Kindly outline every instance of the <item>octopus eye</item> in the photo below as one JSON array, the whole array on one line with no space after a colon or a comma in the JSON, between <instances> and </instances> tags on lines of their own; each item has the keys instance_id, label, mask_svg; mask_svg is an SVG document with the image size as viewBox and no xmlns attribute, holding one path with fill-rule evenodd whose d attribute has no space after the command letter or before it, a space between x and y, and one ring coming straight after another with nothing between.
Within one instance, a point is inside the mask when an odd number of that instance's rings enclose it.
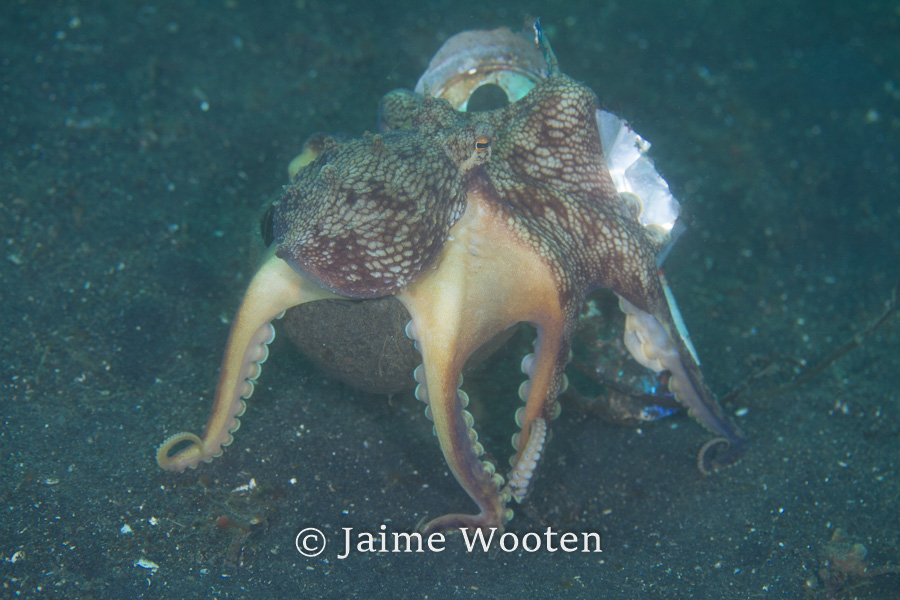
<instances>
[{"instance_id":1,"label":"octopus eye","mask_svg":"<svg viewBox=\"0 0 900 600\"><path fill-rule=\"evenodd\" d=\"M488 150L489 146L489 139L485 136L478 136L475 141L475 150L480 153Z\"/></svg>"}]
</instances>

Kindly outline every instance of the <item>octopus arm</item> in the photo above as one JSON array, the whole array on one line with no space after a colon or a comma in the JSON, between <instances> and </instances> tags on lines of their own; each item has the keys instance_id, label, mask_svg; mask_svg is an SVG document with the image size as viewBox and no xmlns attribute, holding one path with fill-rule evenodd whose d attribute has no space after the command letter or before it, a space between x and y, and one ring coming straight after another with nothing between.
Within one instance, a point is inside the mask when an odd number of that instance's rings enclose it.
<instances>
[{"instance_id":1,"label":"octopus arm","mask_svg":"<svg viewBox=\"0 0 900 600\"><path fill-rule=\"evenodd\" d=\"M505 505L514 496L521 499L537 463L546 434L546 424L554 415L557 397L568 353L565 339L567 328L556 282L543 258L515 235L509 215L476 190L470 189L466 211L453 230L434 267L398 295L412 317L412 325L408 328L422 354L423 366L415 372L420 385L416 396L429 404L426 413L433 421L435 433L452 474L481 510L477 515L451 514L437 518L424 526L427 532L467 527L478 528L503 527L513 514ZM530 382L524 395L526 404L516 417L519 425L529 436L519 435L517 454L512 460L516 483L514 491L504 485L505 481L492 462L482 460L484 450L478 439L472 415L464 409L468 399L459 386L461 369L469 355L496 334L522 320L536 324L539 334L538 352L529 362ZM529 445L531 435L541 436Z\"/></svg>"},{"instance_id":2,"label":"octopus arm","mask_svg":"<svg viewBox=\"0 0 900 600\"><path fill-rule=\"evenodd\" d=\"M274 338L275 332L270 322L282 315L286 309L309 301L336 297L298 273L286 262L274 255L274 249L268 255L248 286L240 307L233 321L221 367L212 409L205 427L202 437L189 432L181 432L167 438L157 451L157 462L161 468L172 471L182 471L187 468L195 468L202 462L209 462L223 453L223 448L233 442L233 434L240 426L239 418L246 409L245 401L252 394L255 381L268 354L267 346Z\"/></svg>"},{"instance_id":3,"label":"octopus arm","mask_svg":"<svg viewBox=\"0 0 900 600\"><path fill-rule=\"evenodd\" d=\"M698 457L698 467L704 475L738 462L746 452L748 445L745 435L725 413L704 380L694 352L680 332L673 315L673 310L666 301L660 286L652 286L660 291L649 304L657 308L651 312L646 312L620 296L620 307L626 315L624 343L635 359L644 366L657 372L668 371L671 375L669 387L679 402L685 406L692 417L711 432L719 436L702 447ZM720 446L726 447L715 455L709 451Z\"/></svg>"}]
</instances>

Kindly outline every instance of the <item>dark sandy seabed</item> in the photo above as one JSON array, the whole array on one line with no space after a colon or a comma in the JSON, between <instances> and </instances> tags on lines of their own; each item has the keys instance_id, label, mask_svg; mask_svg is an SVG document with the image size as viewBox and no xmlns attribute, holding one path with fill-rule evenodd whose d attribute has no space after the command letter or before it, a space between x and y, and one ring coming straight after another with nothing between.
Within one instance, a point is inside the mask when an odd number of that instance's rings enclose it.
<instances>
[{"instance_id":1,"label":"dark sandy seabed","mask_svg":"<svg viewBox=\"0 0 900 600\"><path fill-rule=\"evenodd\" d=\"M900 590L900 455L900 319L895 313L860 346L796 389L777 390L869 326L882 313L900 274L900 9L898 2L707 2L553 2L527 6L463 2L353 3L341 1L233 2L4 2L0 11L2 160L0 282L3 404L0 545L0 598L899 598ZM458 535L450 538L443 553L338 555L341 529L408 531L421 519L474 508L447 471L420 405L407 393L387 400L325 379L280 337L234 442L222 458L182 475L162 472L154 461L155 448L167 435L205 422L231 315L262 251L257 222L263 208L286 180L286 165L313 130L360 133L374 128L378 98L393 87L412 86L444 39L460 30L522 24L526 11L543 18L563 70L596 90L602 104L627 119L653 145L652 156L683 206L691 226L667 261L667 272L714 390L722 396L769 363L771 372L725 406L753 442L746 460L725 472L703 478L694 457L709 435L682 413L637 429L607 423L587 404L565 399L533 491L508 528L512 531L600 532L603 553L466 552ZM525 340L466 378L484 442L502 462L510 452L520 352ZM331 544L319 557L306 559L294 549L294 536L307 525L324 530Z\"/></svg>"}]
</instances>

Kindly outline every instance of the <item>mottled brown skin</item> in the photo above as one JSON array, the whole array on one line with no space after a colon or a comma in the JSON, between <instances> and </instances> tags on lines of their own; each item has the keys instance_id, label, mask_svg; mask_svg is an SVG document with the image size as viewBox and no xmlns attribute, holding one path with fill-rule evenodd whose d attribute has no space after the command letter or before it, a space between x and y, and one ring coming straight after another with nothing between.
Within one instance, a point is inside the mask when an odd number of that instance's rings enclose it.
<instances>
[{"instance_id":1,"label":"mottled brown skin","mask_svg":"<svg viewBox=\"0 0 900 600\"><path fill-rule=\"evenodd\" d=\"M444 105L445 110L421 111L417 130L401 130L343 142L331 140L312 164L300 171L273 208L273 231L278 249L276 254L328 289L349 297L372 298L391 294L404 287L424 268L433 262L445 242L450 229L465 209L467 171L487 160L487 154L474 150L475 138L493 133L481 123L466 124L457 112Z\"/></svg>"},{"instance_id":2,"label":"mottled brown skin","mask_svg":"<svg viewBox=\"0 0 900 600\"><path fill-rule=\"evenodd\" d=\"M617 194L605 163L595 115L598 100L590 90L558 72L542 81L520 101L498 110L470 115L457 112L445 102L402 91L391 92L381 103L382 134L325 143L317 159L300 171L271 210L274 256L269 257L254 280L238 315L263 314L240 328L252 332L277 314L277 309L327 297L370 298L393 295L403 303L412 318L407 330L422 354L422 365L415 372L418 398L425 402L448 467L481 511L476 515L452 514L430 521L425 530L502 527L512 515L506 502L523 499L548 437L549 422L559 414L557 398L566 385L565 372L575 320L587 294L599 287L611 289L660 323L677 355L671 371L677 397L702 424L721 437L722 452L701 454L701 469L709 471L735 463L747 448L742 434L726 416L703 381L700 370L675 327L657 272L656 258L662 241L641 225L632 205ZM522 432L514 438L515 453L508 480L496 473L496 464L485 460L459 378L466 359L490 338L521 321L533 322L538 332L534 353L522 363L529 378L519 390L525 405L515 415ZM178 470L218 456L239 422L216 413L239 415L244 410L239 385L221 381L214 411L202 440L191 434L177 434L160 448L158 459L163 467ZM259 370L239 341L230 344L222 367L241 381L255 377ZM187 441L193 445L171 456L174 445Z\"/></svg>"}]
</instances>

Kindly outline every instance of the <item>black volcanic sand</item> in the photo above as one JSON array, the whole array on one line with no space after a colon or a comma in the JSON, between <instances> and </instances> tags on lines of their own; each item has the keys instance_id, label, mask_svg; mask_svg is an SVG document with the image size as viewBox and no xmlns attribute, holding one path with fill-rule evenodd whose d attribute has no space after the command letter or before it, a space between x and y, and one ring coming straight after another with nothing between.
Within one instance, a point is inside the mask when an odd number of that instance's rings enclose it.
<instances>
[{"instance_id":1,"label":"black volcanic sand","mask_svg":"<svg viewBox=\"0 0 900 600\"><path fill-rule=\"evenodd\" d=\"M155 447L169 434L185 429L199 432L206 418L231 315L262 251L257 220L286 179L286 166L308 134L320 130L358 134L375 127L377 101L390 88L412 86L444 39L465 29L520 25L525 14L512 3L267 3L233 1L167 3L9 1L0 8L2 166L0 287L3 384L0 597L45 598L567 598L898 598L900 553L900 392L900 318L895 314L857 348L796 389L777 390L863 330L882 313L900 272L900 13L895 2L602 2L555 2L528 8L543 19L563 70L594 88L604 106L628 119L653 144L652 157L682 203L690 226L667 262L667 271L713 389L722 395L768 364L772 368L726 406L753 442L746 460L724 473L701 477L694 457L709 435L682 413L637 429L607 423L586 403L566 398L532 493L508 527L512 532L599 532L603 553L466 551L459 535L449 538L442 553L342 553L341 530L407 532L422 519L474 507L447 471L420 405L407 393L386 399L327 380L279 338L234 443L219 460L183 474L165 473L154 462ZM522 338L466 380L483 441L503 463L510 452ZM293 545L303 527L320 527L330 544L318 558L304 558Z\"/></svg>"}]
</instances>

